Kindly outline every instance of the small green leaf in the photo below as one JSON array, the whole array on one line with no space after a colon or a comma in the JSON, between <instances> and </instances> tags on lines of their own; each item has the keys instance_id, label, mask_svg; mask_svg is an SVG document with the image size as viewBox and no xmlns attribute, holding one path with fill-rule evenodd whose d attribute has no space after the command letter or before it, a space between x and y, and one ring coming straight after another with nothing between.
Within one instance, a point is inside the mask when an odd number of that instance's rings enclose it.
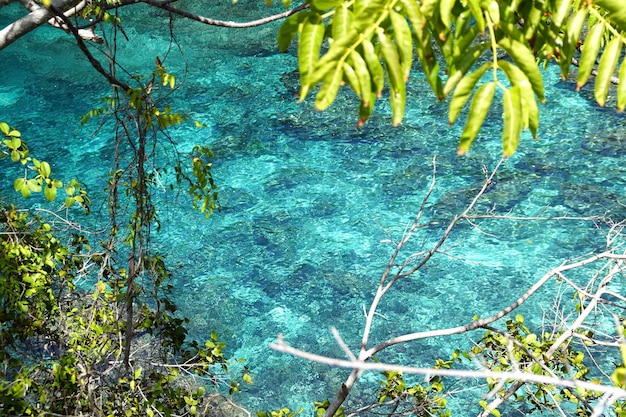
<instances>
[{"instance_id":1,"label":"small green leaf","mask_svg":"<svg viewBox=\"0 0 626 417\"><path fill-rule=\"evenodd\" d=\"M512 155L516 150L518 146L522 128L522 105L519 86L513 86L509 89L506 89L503 94L503 110L504 118L502 142L503 151L503 155L507 157Z\"/></svg>"},{"instance_id":2,"label":"small green leaf","mask_svg":"<svg viewBox=\"0 0 626 417\"><path fill-rule=\"evenodd\" d=\"M491 68L491 63L485 63L473 72L463 77L458 83L451 100L449 108L449 124L452 125L456 120L462 109L469 98L473 89L488 69Z\"/></svg>"},{"instance_id":3,"label":"small green leaf","mask_svg":"<svg viewBox=\"0 0 626 417\"><path fill-rule=\"evenodd\" d=\"M57 188L50 181L44 188L44 194L46 199L51 202L55 200L57 192Z\"/></svg>"},{"instance_id":4,"label":"small green leaf","mask_svg":"<svg viewBox=\"0 0 626 417\"><path fill-rule=\"evenodd\" d=\"M562 50L559 59L559 63L562 74L565 78L569 72L573 55L576 49L583 25L588 14L588 10L586 8L582 8L577 11L573 17L568 20L566 31L566 36L564 37Z\"/></svg>"},{"instance_id":5,"label":"small green leaf","mask_svg":"<svg viewBox=\"0 0 626 417\"><path fill-rule=\"evenodd\" d=\"M343 2L340 7L336 7L332 22L332 38L336 40L339 39L347 34L352 25L353 18L352 11L350 11L348 7L348 3Z\"/></svg>"},{"instance_id":6,"label":"small green leaf","mask_svg":"<svg viewBox=\"0 0 626 417\"><path fill-rule=\"evenodd\" d=\"M296 35L301 22L308 16L308 12L295 13L297 14L292 15L283 22L279 29L277 34L278 42L278 47L281 52L287 52L289 46Z\"/></svg>"},{"instance_id":7,"label":"small green leaf","mask_svg":"<svg viewBox=\"0 0 626 417\"><path fill-rule=\"evenodd\" d=\"M451 29L451 20L452 10L455 6L456 0L441 0L439 4L439 8L440 16L442 22L446 28Z\"/></svg>"},{"instance_id":8,"label":"small green leaf","mask_svg":"<svg viewBox=\"0 0 626 417\"><path fill-rule=\"evenodd\" d=\"M385 62L386 71L390 89L390 102L392 110L392 124L394 127L400 124L403 118L405 108L406 92L406 88L399 56L398 50L396 46L386 35L383 30L379 28L377 34L381 44L381 48Z\"/></svg>"},{"instance_id":9,"label":"small green leaf","mask_svg":"<svg viewBox=\"0 0 626 417\"><path fill-rule=\"evenodd\" d=\"M608 44L604 50L598 65L596 78L594 88L594 95L599 105L604 106L607 98L609 87L611 83L611 78L616 68L619 56L620 56L622 47L622 40L618 37L614 37Z\"/></svg>"},{"instance_id":10,"label":"small green leaf","mask_svg":"<svg viewBox=\"0 0 626 417\"><path fill-rule=\"evenodd\" d=\"M507 52L520 69L527 75L533 90L541 102L545 102L543 79L532 52L528 47L528 46L518 41L506 37L498 41L499 46Z\"/></svg>"},{"instance_id":11,"label":"small green leaf","mask_svg":"<svg viewBox=\"0 0 626 417\"><path fill-rule=\"evenodd\" d=\"M350 55L349 60L355 73L359 86L361 100L363 100L367 103L371 95L372 91L372 82L368 68L367 64L362 56L356 51L352 51Z\"/></svg>"},{"instance_id":12,"label":"small green leaf","mask_svg":"<svg viewBox=\"0 0 626 417\"><path fill-rule=\"evenodd\" d=\"M316 10L323 12L332 8L336 7L341 4L342 0L312 0L311 2L311 6Z\"/></svg>"},{"instance_id":13,"label":"small green leaf","mask_svg":"<svg viewBox=\"0 0 626 417\"><path fill-rule=\"evenodd\" d=\"M384 87L384 72L379 58L371 41L364 39L362 43L363 52L363 56L367 64L371 77L373 83L375 87L377 96L381 97L380 96L382 91Z\"/></svg>"},{"instance_id":14,"label":"small green leaf","mask_svg":"<svg viewBox=\"0 0 626 417\"><path fill-rule=\"evenodd\" d=\"M618 112L622 112L626 106L626 57L622 62L620 67L619 76L619 84L617 88L617 102Z\"/></svg>"},{"instance_id":15,"label":"small green leaf","mask_svg":"<svg viewBox=\"0 0 626 417\"><path fill-rule=\"evenodd\" d=\"M413 52L412 33L405 17L399 13L391 10L389 15L393 29L393 36L395 39L401 65L404 82L408 80L410 72L412 66Z\"/></svg>"},{"instance_id":16,"label":"small green leaf","mask_svg":"<svg viewBox=\"0 0 626 417\"><path fill-rule=\"evenodd\" d=\"M492 102L496 88L496 82L492 81L484 84L479 87L473 97L466 123L463 131L461 135L459 146L457 152L459 155L463 155L468 151L477 135L485 119Z\"/></svg>"},{"instance_id":17,"label":"small green leaf","mask_svg":"<svg viewBox=\"0 0 626 417\"><path fill-rule=\"evenodd\" d=\"M319 58L321 46L323 40L325 27L321 17L315 13L311 13L304 22L300 36L298 52L300 74L301 80L301 101L305 98L309 90L312 86L309 81L309 77L313 70L315 64Z\"/></svg>"},{"instance_id":18,"label":"small green leaf","mask_svg":"<svg viewBox=\"0 0 626 417\"><path fill-rule=\"evenodd\" d=\"M325 110L335 99L343 78L343 65L337 65L337 67L324 78L322 85L317 95L315 105L316 109L320 111Z\"/></svg>"},{"instance_id":19,"label":"small green leaf","mask_svg":"<svg viewBox=\"0 0 626 417\"><path fill-rule=\"evenodd\" d=\"M586 83L592 71L596 61L596 58L600 50L602 42L602 36L604 32L604 24L601 22L595 24L592 28L591 27L583 44L581 56L579 63L577 82L577 90L580 90Z\"/></svg>"},{"instance_id":20,"label":"small green leaf","mask_svg":"<svg viewBox=\"0 0 626 417\"><path fill-rule=\"evenodd\" d=\"M47 178L49 177L51 173L51 169L50 166L47 162L43 161L42 161L39 168L39 172L42 177Z\"/></svg>"}]
</instances>

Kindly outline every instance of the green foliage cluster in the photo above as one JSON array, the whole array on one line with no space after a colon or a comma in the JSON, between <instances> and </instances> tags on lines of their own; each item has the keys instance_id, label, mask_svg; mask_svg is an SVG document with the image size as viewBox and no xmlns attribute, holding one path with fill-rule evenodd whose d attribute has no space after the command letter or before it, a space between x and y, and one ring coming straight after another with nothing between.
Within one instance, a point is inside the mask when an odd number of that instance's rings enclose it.
<instances>
[{"instance_id":1,"label":"green foliage cluster","mask_svg":"<svg viewBox=\"0 0 626 417\"><path fill-rule=\"evenodd\" d=\"M5 207L0 212L0 324L0 351L1 359L0 402L2 415L80 415L87 413L94 416L197 415L208 406L204 385L221 385L228 372L228 364L224 356L225 345L215 333L203 344L185 342L185 321L174 316L177 307L164 296L160 298L168 314L161 314L137 300L142 312L132 327L135 334L146 334L132 344L136 355L130 368L125 367L121 359L124 348L126 325L125 311L120 308L121 293L114 280L98 280L89 292L76 285L77 281L86 279L85 272L87 262L101 262L102 256L89 253L90 247L84 237L77 235L71 237L70 246L66 246L52 233L50 224L14 207ZM233 380L230 384L231 394L239 390L239 383ZM180 364L169 364L172 358L178 358ZM192 375L201 376L199 383ZM251 382L248 374L243 379Z\"/></svg>"},{"instance_id":2,"label":"green foliage cluster","mask_svg":"<svg viewBox=\"0 0 626 417\"><path fill-rule=\"evenodd\" d=\"M302 101L318 84L315 103L317 109L323 110L333 103L341 85L349 85L360 100L358 127L369 118L376 102L387 88L394 127L403 120L407 96L406 84L414 68L415 55L434 95L441 100L449 97L449 121L452 125L470 103L458 149L459 154L466 153L477 136L498 91L501 98L503 123L502 147L505 157L516 151L522 130L527 129L537 138L539 123L538 101L545 101L543 78L538 64L556 61L564 77L568 75L573 58L580 56L578 88L582 87L596 68L595 95L599 105L605 105L611 81L626 42L626 17L621 0L550 0L542 1L498 0L311 0L309 10L292 15L281 27L278 34L278 47L285 52L297 34ZM626 65L622 58L618 78L621 82L617 92L618 110L623 110L626 105Z\"/></svg>"},{"instance_id":3,"label":"green foliage cluster","mask_svg":"<svg viewBox=\"0 0 626 417\"><path fill-rule=\"evenodd\" d=\"M29 150L26 142L22 140L20 131L10 127L8 123L0 121L0 132L4 138L0 147L0 158L10 157L11 161L15 163L20 163L24 168L24 175L15 179L14 184L15 191L20 192L22 196L26 198L30 197L33 192L38 193L43 191L45 198L49 201L54 201L57 196L57 190L63 187L63 183L54 177L49 163L29 156ZM67 208L69 208L76 204L80 205L87 213L91 203L86 191L77 180L71 180L64 190L66 195L64 203ZM36 176L29 176L33 171Z\"/></svg>"}]
</instances>

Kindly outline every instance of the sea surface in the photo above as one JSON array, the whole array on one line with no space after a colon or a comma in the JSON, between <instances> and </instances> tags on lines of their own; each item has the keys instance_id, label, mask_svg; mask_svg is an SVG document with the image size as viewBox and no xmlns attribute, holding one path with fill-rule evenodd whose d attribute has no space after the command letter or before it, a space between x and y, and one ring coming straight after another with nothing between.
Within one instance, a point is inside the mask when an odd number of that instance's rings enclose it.
<instances>
[{"instance_id":1,"label":"sea surface","mask_svg":"<svg viewBox=\"0 0 626 417\"><path fill-rule=\"evenodd\" d=\"M466 206L500 158L501 110L497 103L471 150L464 158L455 155L462 124L447 126L447 104L436 101L417 67L409 82L406 118L398 128L391 128L391 111L385 99L378 101L375 113L362 129L355 129L358 101L349 91L342 91L329 111L315 112L312 97L299 104L296 50L279 54L275 43L278 23L242 30L211 27L175 17L172 28L177 43L171 42L168 15L138 4L123 15L126 37L119 40L118 61L131 73L150 74L157 55L177 78L178 87L169 98L172 108L189 116L190 122L171 130L171 137L181 152L202 144L215 152L213 169L222 209L207 220L193 209L185 193L160 189L156 195L162 227L155 237L155 248L164 254L174 274L175 298L190 321L190 336L202 340L215 330L228 345L227 356L244 359L255 382L234 398L250 410L300 409L311 415L311 403L334 395L348 372L277 353L269 348L280 332L291 345L318 354L344 357L329 330L333 325L356 353L364 322L363 309L369 305L394 246L389 241L399 239L416 214L431 183L435 155L437 184L426 206L422 221L434 223L417 231L404 256L429 248L440 238L447 223ZM626 120L611 107L597 107L589 89L576 93L572 81L562 80L554 67L543 72L547 101L541 106L541 123L538 141L524 132L519 151L504 163L476 212L519 217L568 217L560 220L479 219L462 223L451 234L441 253L414 275L401 281L382 299L372 332L371 344L402 333L456 326L469 322L474 315L486 316L508 305L553 266L605 247L607 226L602 222L579 218L605 215L617 222L626 216L625 182ZM94 122L82 127L78 120L110 92L106 82L85 60L70 37L54 28L42 27L0 52L0 118L20 130L36 156L51 162L60 178L76 178L87 184L94 199L93 213L85 223L96 229L106 216L103 197L113 149L110 131ZM459 346L471 346L465 337L408 343L381 355L380 359L425 367ZM280 4L267 8L263 2L194 2L192 9L217 19L246 21L282 11ZM550 283L522 309L532 327L547 324L560 283ZM368 374L355 390L354 399L367 395L377 385L378 375ZM0 9L0 26L22 14L17 3ZM10 198L13 167L3 164L3 196ZM476 402L465 409L474 414L479 408ZM44 200L35 198L32 203L46 208ZM206 127L195 128L196 119Z\"/></svg>"}]
</instances>

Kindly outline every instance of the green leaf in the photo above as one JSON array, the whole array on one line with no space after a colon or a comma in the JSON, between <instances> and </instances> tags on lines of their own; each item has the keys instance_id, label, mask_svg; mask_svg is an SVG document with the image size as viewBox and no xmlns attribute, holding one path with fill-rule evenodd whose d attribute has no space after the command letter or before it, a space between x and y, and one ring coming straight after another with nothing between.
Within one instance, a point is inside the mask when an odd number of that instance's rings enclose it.
<instances>
[{"instance_id":1,"label":"green leaf","mask_svg":"<svg viewBox=\"0 0 626 417\"><path fill-rule=\"evenodd\" d=\"M344 2L335 11L334 16L332 22L332 39L339 39L346 35L351 27L352 26L353 18L352 12L348 9L348 3Z\"/></svg>"},{"instance_id":2,"label":"green leaf","mask_svg":"<svg viewBox=\"0 0 626 417\"><path fill-rule=\"evenodd\" d=\"M330 9L340 5L343 0L311 0L310 4L313 9L323 12Z\"/></svg>"},{"instance_id":3,"label":"green leaf","mask_svg":"<svg viewBox=\"0 0 626 417\"><path fill-rule=\"evenodd\" d=\"M384 87L384 73L383 68L381 64L380 59L376 53L373 45L370 40L364 39L361 44L363 51L363 56L369 70L371 77L373 83L376 90L377 95L379 98Z\"/></svg>"},{"instance_id":4,"label":"green leaf","mask_svg":"<svg viewBox=\"0 0 626 417\"><path fill-rule=\"evenodd\" d=\"M319 58L321 46L324 36L325 26L320 16L315 13L310 13L306 20L304 21L300 38L298 52L300 76L301 78L301 93L300 102L304 99L312 86L309 82L309 77L313 70L315 64Z\"/></svg>"},{"instance_id":5,"label":"green leaf","mask_svg":"<svg viewBox=\"0 0 626 417\"><path fill-rule=\"evenodd\" d=\"M521 69L515 65L507 61L499 60L498 63L499 68L503 70L513 87L518 85L522 100L522 104L523 128L529 128L534 138L536 138L539 124L539 110L532 89L530 82L527 77Z\"/></svg>"},{"instance_id":6,"label":"green leaf","mask_svg":"<svg viewBox=\"0 0 626 417\"><path fill-rule=\"evenodd\" d=\"M484 84L479 87L473 97L466 123L463 131L461 135L459 146L457 152L459 155L463 155L468 151L477 135L485 119L492 102L496 88L496 82L492 81Z\"/></svg>"},{"instance_id":7,"label":"green leaf","mask_svg":"<svg viewBox=\"0 0 626 417\"><path fill-rule=\"evenodd\" d=\"M365 101L366 105L372 93L372 82L368 68L367 64L362 56L356 51L352 51L350 55L349 60L355 72L355 74L359 84L360 96L362 101Z\"/></svg>"},{"instance_id":8,"label":"green leaf","mask_svg":"<svg viewBox=\"0 0 626 417\"><path fill-rule=\"evenodd\" d=\"M626 31L626 9L622 0L595 0L594 4L603 8L610 13L609 18L612 21L616 23L621 31Z\"/></svg>"},{"instance_id":9,"label":"green leaf","mask_svg":"<svg viewBox=\"0 0 626 417\"><path fill-rule=\"evenodd\" d=\"M301 12L293 15L286 19L280 27L277 34L278 47L281 52L287 52L289 46L296 35L299 27L301 23L309 14L309 12Z\"/></svg>"},{"instance_id":10,"label":"green leaf","mask_svg":"<svg viewBox=\"0 0 626 417\"><path fill-rule=\"evenodd\" d=\"M490 63L485 63L473 72L461 79L453 93L449 108L449 124L452 125L456 120L462 109L469 98L473 89L485 73L493 65Z\"/></svg>"},{"instance_id":11,"label":"green leaf","mask_svg":"<svg viewBox=\"0 0 626 417\"><path fill-rule=\"evenodd\" d=\"M619 84L617 88L617 102L618 112L622 112L626 106L626 57L622 62L620 67L619 78Z\"/></svg>"},{"instance_id":12,"label":"green leaf","mask_svg":"<svg viewBox=\"0 0 626 417\"><path fill-rule=\"evenodd\" d=\"M452 10L457 0L441 0L439 4L439 8L440 16L442 22L446 28L451 29L451 20Z\"/></svg>"},{"instance_id":13,"label":"green leaf","mask_svg":"<svg viewBox=\"0 0 626 417\"><path fill-rule=\"evenodd\" d=\"M503 110L504 118L502 142L503 151L503 155L507 157L512 155L516 150L518 146L522 128L522 104L519 86L513 86L509 89L506 89L503 94Z\"/></svg>"},{"instance_id":14,"label":"green leaf","mask_svg":"<svg viewBox=\"0 0 626 417\"><path fill-rule=\"evenodd\" d=\"M396 46L386 35L383 30L379 28L377 34L380 41L382 53L384 58L390 90L390 102L392 110L392 124L394 127L400 124L403 118L405 107L406 93L406 89L398 51Z\"/></svg>"},{"instance_id":15,"label":"green leaf","mask_svg":"<svg viewBox=\"0 0 626 417\"><path fill-rule=\"evenodd\" d=\"M556 29L560 28L568 13L570 9L571 4L571 0L556 0L554 10L551 17L551 23Z\"/></svg>"},{"instance_id":16,"label":"green leaf","mask_svg":"<svg viewBox=\"0 0 626 417\"><path fill-rule=\"evenodd\" d=\"M450 93L482 54L490 46L486 43L481 43L472 46L455 60L455 69L448 78L443 88L443 95L446 96Z\"/></svg>"},{"instance_id":17,"label":"green leaf","mask_svg":"<svg viewBox=\"0 0 626 417\"><path fill-rule=\"evenodd\" d=\"M565 78L568 74L574 52L577 46L581 31L586 18L588 14L588 10L585 8L580 8L567 23L566 34L563 41L563 46L561 49L561 54L559 58L559 64L561 68L561 73Z\"/></svg>"},{"instance_id":18,"label":"green leaf","mask_svg":"<svg viewBox=\"0 0 626 417\"><path fill-rule=\"evenodd\" d=\"M49 177L51 173L51 169L49 163L42 161L39 168L39 172L42 177L47 178Z\"/></svg>"},{"instance_id":19,"label":"green leaf","mask_svg":"<svg viewBox=\"0 0 626 417\"><path fill-rule=\"evenodd\" d=\"M405 82L408 80L412 64L413 52L412 33L405 17L399 13L391 10L389 15L393 29L393 37L395 38L401 65L403 78Z\"/></svg>"},{"instance_id":20,"label":"green leaf","mask_svg":"<svg viewBox=\"0 0 626 417\"><path fill-rule=\"evenodd\" d=\"M347 62L343 62L343 80L346 84L350 85L357 96L361 98L361 86L359 80L353 67Z\"/></svg>"},{"instance_id":21,"label":"green leaf","mask_svg":"<svg viewBox=\"0 0 626 417\"><path fill-rule=\"evenodd\" d=\"M5 135L9 135L8 134L10 130L10 129L9 125L5 122L0 122L0 132Z\"/></svg>"},{"instance_id":22,"label":"green leaf","mask_svg":"<svg viewBox=\"0 0 626 417\"><path fill-rule=\"evenodd\" d=\"M27 182L27 186L31 192L40 192L42 191L42 187L41 182L35 179L29 179Z\"/></svg>"},{"instance_id":23,"label":"green leaf","mask_svg":"<svg viewBox=\"0 0 626 417\"><path fill-rule=\"evenodd\" d=\"M527 75L533 90L541 102L545 102L543 79L532 52L528 47L528 46L516 40L504 37L498 41L498 45L508 53L516 64Z\"/></svg>"},{"instance_id":24,"label":"green leaf","mask_svg":"<svg viewBox=\"0 0 626 417\"><path fill-rule=\"evenodd\" d=\"M577 81L577 90L580 90L587 82L595 64L597 56L601 47L602 41L602 36L604 32L604 24L600 22L591 27L583 44L579 65Z\"/></svg>"},{"instance_id":25,"label":"green leaf","mask_svg":"<svg viewBox=\"0 0 626 417\"><path fill-rule=\"evenodd\" d=\"M594 88L594 95L599 105L604 106L607 98L609 87L611 83L611 78L616 68L619 56L620 56L622 47L622 40L618 37L614 37L608 44L604 50L598 65Z\"/></svg>"},{"instance_id":26,"label":"green leaf","mask_svg":"<svg viewBox=\"0 0 626 417\"><path fill-rule=\"evenodd\" d=\"M489 2L485 5L483 1L483 6L489 14L491 20L496 27L500 24L500 14L498 2L495 0L488 1Z\"/></svg>"},{"instance_id":27,"label":"green leaf","mask_svg":"<svg viewBox=\"0 0 626 417\"><path fill-rule=\"evenodd\" d=\"M44 187L44 194L46 199L51 202L56 198L57 190L57 189L51 182Z\"/></svg>"},{"instance_id":28,"label":"green leaf","mask_svg":"<svg viewBox=\"0 0 626 417\"><path fill-rule=\"evenodd\" d=\"M468 5L479 29L481 33L485 31L485 22L482 10L480 6L479 0L468 0Z\"/></svg>"},{"instance_id":29,"label":"green leaf","mask_svg":"<svg viewBox=\"0 0 626 417\"><path fill-rule=\"evenodd\" d=\"M611 376L612 381L615 386L622 387L626 386L626 368L622 367L617 367Z\"/></svg>"},{"instance_id":30,"label":"green leaf","mask_svg":"<svg viewBox=\"0 0 626 417\"><path fill-rule=\"evenodd\" d=\"M320 111L325 110L334 100L341 84L343 77L343 65L337 65L335 69L326 76L317 95L315 105L316 109Z\"/></svg>"}]
</instances>

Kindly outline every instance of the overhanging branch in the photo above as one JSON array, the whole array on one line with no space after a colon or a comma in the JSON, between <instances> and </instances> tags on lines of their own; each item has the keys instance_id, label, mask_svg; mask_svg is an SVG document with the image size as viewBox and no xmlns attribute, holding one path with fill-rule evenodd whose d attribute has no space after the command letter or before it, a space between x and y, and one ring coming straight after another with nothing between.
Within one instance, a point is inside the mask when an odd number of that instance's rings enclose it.
<instances>
[{"instance_id":1,"label":"overhanging branch","mask_svg":"<svg viewBox=\"0 0 626 417\"><path fill-rule=\"evenodd\" d=\"M48 9L41 7L31 12L27 15L17 20L0 30L0 51L18 39L45 23L56 15L54 12ZM51 5L62 12L65 12L80 3L82 0L54 0Z\"/></svg>"}]
</instances>

